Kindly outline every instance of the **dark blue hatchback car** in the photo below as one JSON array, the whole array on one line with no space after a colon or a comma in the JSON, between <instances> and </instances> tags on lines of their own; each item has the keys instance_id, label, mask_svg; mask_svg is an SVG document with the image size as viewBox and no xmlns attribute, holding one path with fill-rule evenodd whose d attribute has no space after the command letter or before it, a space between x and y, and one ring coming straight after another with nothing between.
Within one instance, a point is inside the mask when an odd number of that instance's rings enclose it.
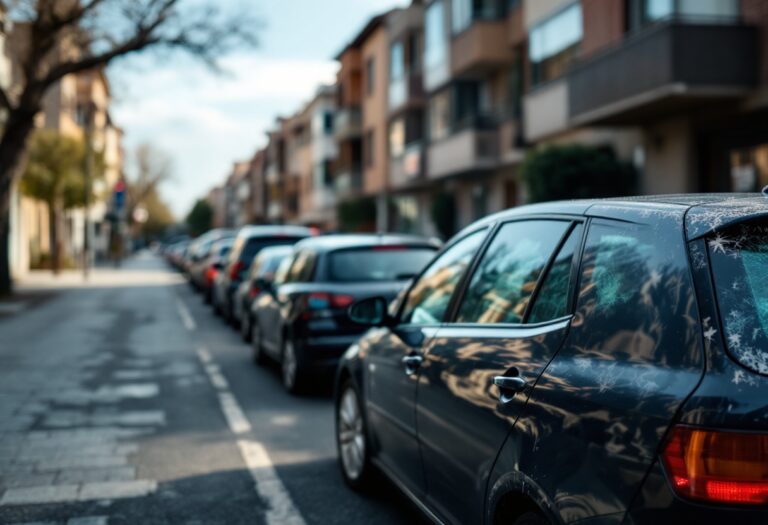
<instances>
[{"instance_id":1,"label":"dark blue hatchback car","mask_svg":"<svg viewBox=\"0 0 768 525\"><path fill-rule=\"evenodd\" d=\"M355 489L367 484L374 468L387 474L435 523L597 524L768 523L768 197L730 194L669 196L616 200L563 202L522 207L481 220L455 237L394 304L372 297L350 307L351 318L372 328L343 357L337 377L336 412L339 461L343 477Z\"/></svg>"}]
</instances>

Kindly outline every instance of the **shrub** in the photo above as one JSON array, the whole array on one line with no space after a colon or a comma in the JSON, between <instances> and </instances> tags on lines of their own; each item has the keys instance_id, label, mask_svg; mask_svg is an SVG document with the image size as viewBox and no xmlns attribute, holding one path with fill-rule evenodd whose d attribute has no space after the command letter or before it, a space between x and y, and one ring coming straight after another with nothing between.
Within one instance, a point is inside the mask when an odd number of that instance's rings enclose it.
<instances>
[{"instance_id":1,"label":"shrub","mask_svg":"<svg viewBox=\"0 0 768 525\"><path fill-rule=\"evenodd\" d=\"M527 188L529 202L538 202L554 200L624 196L635 193L637 188L637 172L632 164L618 159L613 149L607 146L557 145L530 152L521 167L521 177Z\"/></svg>"}]
</instances>

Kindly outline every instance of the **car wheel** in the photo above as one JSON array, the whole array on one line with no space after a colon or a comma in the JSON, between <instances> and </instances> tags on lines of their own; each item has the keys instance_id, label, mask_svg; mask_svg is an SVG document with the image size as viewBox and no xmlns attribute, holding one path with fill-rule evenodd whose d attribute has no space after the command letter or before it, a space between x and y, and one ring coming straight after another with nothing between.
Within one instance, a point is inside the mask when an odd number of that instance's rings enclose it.
<instances>
[{"instance_id":1,"label":"car wheel","mask_svg":"<svg viewBox=\"0 0 768 525\"><path fill-rule=\"evenodd\" d=\"M258 326L258 322L251 322L251 341L253 362L261 367L266 363L266 356L262 348L261 335Z\"/></svg>"},{"instance_id":2,"label":"car wheel","mask_svg":"<svg viewBox=\"0 0 768 525\"><path fill-rule=\"evenodd\" d=\"M204 304L211 304L211 294L210 290L206 289L203 294Z\"/></svg>"},{"instance_id":3,"label":"car wheel","mask_svg":"<svg viewBox=\"0 0 768 525\"><path fill-rule=\"evenodd\" d=\"M341 472L345 482L354 490L360 490L364 488L370 483L373 468L370 462L370 448L368 442L365 421L359 394L352 381L348 380L342 387L336 406L336 435L338 460Z\"/></svg>"},{"instance_id":4,"label":"car wheel","mask_svg":"<svg viewBox=\"0 0 768 525\"><path fill-rule=\"evenodd\" d=\"M250 315L243 313L240 324L240 330L242 338L245 342L251 342L251 322Z\"/></svg>"},{"instance_id":5,"label":"car wheel","mask_svg":"<svg viewBox=\"0 0 768 525\"><path fill-rule=\"evenodd\" d=\"M298 394L301 390L301 372L296 351L294 342L287 336L283 343L283 350L281 353L281 372L283 385L288 392L292 394Z\"/></svg>"},{"instance_id":6,"label":"car wheel","mask_svg":"<svg viewBox=\"0 0 768 525\"><path fill-rule=\"evenodd\" d=\"M515 520L513 525L549 525L549 523L541 514L534 512L526 512Z\"/></svg>"}]
</instances>

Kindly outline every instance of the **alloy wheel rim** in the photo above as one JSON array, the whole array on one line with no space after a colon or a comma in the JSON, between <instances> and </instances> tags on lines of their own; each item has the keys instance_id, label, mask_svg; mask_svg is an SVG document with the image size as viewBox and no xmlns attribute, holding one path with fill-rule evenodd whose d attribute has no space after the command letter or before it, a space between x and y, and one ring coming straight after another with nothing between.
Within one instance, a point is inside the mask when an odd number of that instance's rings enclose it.
<instances>
[{"instance_id":1,"label":"alloy wheel rim","mask_svg":"<svg viewBox=\"0 0 768 525\"><path fill-rule=\"evenodd\" d=\"M338 440L343 468L348 478L355 480L359 478L363 470L365 454L365 439L363 429L363 420L355 390L351 387L346 389L340 400L338 410Z\"/></svg>"},{"instance_id":2,"label":"alloy wheel rim","mask_svg":"<svg viewBox=\"0 0 768 525\"><path fill-rule=\"evenodd\" d=\"M289 389L292 388L295 382L296 366L297 368L295 353L292 342L288 341L285 344L283 360L283 379L285 384Z\"/></svg>"}]
</instances>

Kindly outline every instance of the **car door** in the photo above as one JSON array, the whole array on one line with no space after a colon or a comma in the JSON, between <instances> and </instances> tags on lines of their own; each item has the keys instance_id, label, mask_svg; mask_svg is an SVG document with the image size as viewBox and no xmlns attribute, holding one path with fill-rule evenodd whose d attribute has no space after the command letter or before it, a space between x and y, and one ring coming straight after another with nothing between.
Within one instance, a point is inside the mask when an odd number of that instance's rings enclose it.
<instances>
[{"instance_id":1,"label":"car door","mask_svg":"<svg viewBox=\"0 0 768 525\"><path fill-rule=\"evenodd\" d=\"M420 371L417 395L417 427L426 477L427 502L447 523L477 523L482 515L486 483L495 459L539 375L560 347L569 326L568 305L568 282L573 277L574 255L580 245L583 226L566 219L532 219L503 223L497 230L478 261L457 306L454 320L441 327L433 340ZM551 282L557 282L559 293L552 300L546 312L543 306L536 314L536 324L527 323L533 299L539 291L548 267Z\"/></svg>"},{"instance_id":2,"label":"car door","mask_svg":"<svg viewBox=\"0 0 768 525\"><path fill-rule=\"evenodd\" d=\"M514 450L505 464L513 464L553 502L552 508L565 523L601 517L601 523L622 523L625 513L657 455L663 437L682 403L698 384L704 367L701 351L699 318L680 221L673 211L658 216L641 211L620 221L592 219L584 245L574 319L563 347L541 375L514 430Z\"/></svg>"},{"instance_id":3,"label":"car door","mask_svg":"<svg viewBox=\"0 0 768 525\"><path fill-rule=\"evenodd\" d=\"M422 495L424 486L415 422L415 400L418 371L422 357L429 347L433 336L443 320L453 294L488 232L484 229L470 233L448 246L424 271L405 296L396 327L380 329L377 337L367 337L366 402L369 423L376 449L375 456L379 464L414 494Z\"/></svg>"}]
</instances>

